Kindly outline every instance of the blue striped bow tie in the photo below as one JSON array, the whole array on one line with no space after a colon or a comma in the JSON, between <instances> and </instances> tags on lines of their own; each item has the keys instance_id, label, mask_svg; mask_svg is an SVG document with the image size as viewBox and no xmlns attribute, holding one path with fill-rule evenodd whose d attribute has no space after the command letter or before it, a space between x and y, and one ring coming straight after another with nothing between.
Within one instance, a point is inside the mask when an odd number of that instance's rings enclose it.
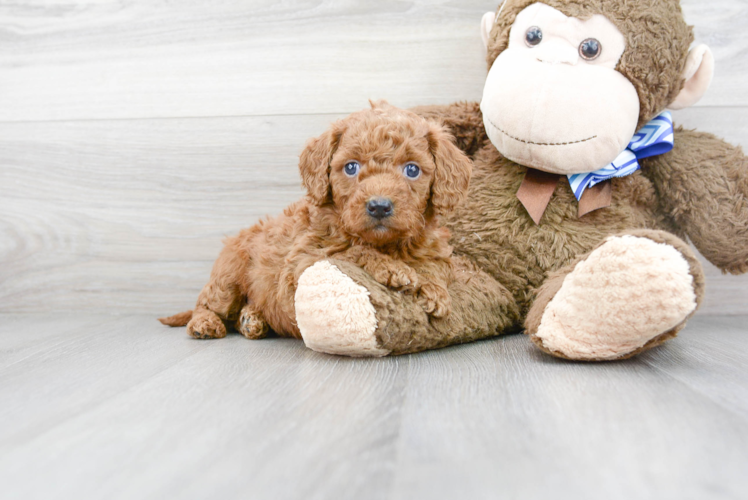
<instances>
[{"instance_id":1,"label":"blue striped bow tie","mask_svg":"<svg viewBox=\"0 0 748 500\"><path fill-rule=\"evenodd\" d=\"M581 200L583 194L585 190L609 179L628 176L641 168L638 160L649 157L663 154L672 150L674 146L674 132L671 112L665 111L652 120L638 131L626 149L609 165L593 172L568 175L569 181L577 200Z\"/></svg>"}]
</instances>

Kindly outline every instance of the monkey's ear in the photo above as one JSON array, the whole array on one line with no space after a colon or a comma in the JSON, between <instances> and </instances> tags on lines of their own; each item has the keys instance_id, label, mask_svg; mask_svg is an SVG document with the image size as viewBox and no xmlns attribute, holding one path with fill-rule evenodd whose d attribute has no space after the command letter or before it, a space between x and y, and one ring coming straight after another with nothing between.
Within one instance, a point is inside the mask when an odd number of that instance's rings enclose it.
<instances>
[{"instance_id":1,"label":"monkey's ear","mask_svg":"<svg viewBox=\"0 0 748 500\"><path fill-rule=\"evenodd\" d=\"M481 23L481 32L483 43L487 49L491 31L494 25L496 17L496 12L488 12L483 15Z\"/></svg>"},{"instance_id":2,"label":"monkey's ear","mask_svg":"<svg viewBox=\"0 0 748 500\"><path fill-rule=\"evenodd\" d=\"M303 184L314 204L321 206L330 200L330 182L329 178L330 162L344 131L344 125L336 123L322 135L309 141L300 156L299 168Z\"/></svg>"},{"instance_id":3,"label":"monkey's ear","mask_svg":"<svg viewBox=\"0 0 748 500\"><path fill-rule=\"evenodd\" d=\"M669 109L678 110L692 106L701 99L706 92L710 85L714 74L714 59L711 51L708 46L702 44L696 47L689 52L684 73L685 85L673 103L670 104Z\"/></svg>"},{"instance_id":4,"label":"monkey's ear","mask_svg":"<svg viewBox=\"0 0 748 500\"><path fill-rule=\"evenodd\" d=\"M436 167L432 181L431 196L431 204L436 215L443 215L451 211L466 198L473 165L471 160L454 144L453 138L443 127L431 123L427 136Z\"/></svg>"}]
</instances>

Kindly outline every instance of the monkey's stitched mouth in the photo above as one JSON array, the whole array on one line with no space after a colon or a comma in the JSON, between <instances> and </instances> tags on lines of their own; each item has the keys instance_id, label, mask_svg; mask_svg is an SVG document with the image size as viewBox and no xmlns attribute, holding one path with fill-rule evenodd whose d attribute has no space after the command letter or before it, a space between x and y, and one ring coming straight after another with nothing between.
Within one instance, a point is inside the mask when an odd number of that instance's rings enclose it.
<instances>
[{"instance_id":1,"label":"monkey's stitched mouth","mask_svg":"<svg viewBox=\"0 0 748 500\"><path fill-rule=\"evenodd\" d=\"M502 129L498 126L489 118L488 120L490 124L500 132L511 139L520 142L527 144L537 145L544 146L561 146L577 144L590 141L597 138L597 135L584 139L574 141L555 143L539 143L526 140L513 136Z\"/></svg>"}]
</instances>

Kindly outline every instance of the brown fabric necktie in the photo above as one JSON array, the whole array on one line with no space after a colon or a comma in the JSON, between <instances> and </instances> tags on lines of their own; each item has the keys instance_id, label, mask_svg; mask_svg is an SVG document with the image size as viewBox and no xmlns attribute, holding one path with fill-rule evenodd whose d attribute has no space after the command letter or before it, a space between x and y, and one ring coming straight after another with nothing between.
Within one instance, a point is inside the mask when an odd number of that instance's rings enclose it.
<instances>
[{"instance_id":1,"label":"brown fabric necktie","mask_svg":"<svg viewBox=\"0 0 748 500\"><path fill-rule=\"evenodd\" d=\"M535 223L539 224L552 197L561 176L529 168L516 195ZM579 203L578 212L579 218L593 211L610 206L612 201L612 186L609 180L603 182L585 190Z\"/></svg>"}]
</instances>

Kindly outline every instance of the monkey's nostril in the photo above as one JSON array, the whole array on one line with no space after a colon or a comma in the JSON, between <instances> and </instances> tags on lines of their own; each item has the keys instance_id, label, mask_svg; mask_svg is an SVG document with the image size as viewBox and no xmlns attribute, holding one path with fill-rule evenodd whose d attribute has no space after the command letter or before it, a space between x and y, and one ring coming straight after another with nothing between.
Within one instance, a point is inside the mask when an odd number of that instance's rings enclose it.
<instances>
[{"instance_id":1,"label":"monkey's nostril","mask_svg":"<svg viewBox=\"0 0 748 500\"><path fill-rule=\"evenodd\" d=\"M375 198L368 201L366 205L367 213L372 217L378 219L382 219L392 216L394 209L393 204L391 200L384 198Z\"/></svg>"}]
</instances>

